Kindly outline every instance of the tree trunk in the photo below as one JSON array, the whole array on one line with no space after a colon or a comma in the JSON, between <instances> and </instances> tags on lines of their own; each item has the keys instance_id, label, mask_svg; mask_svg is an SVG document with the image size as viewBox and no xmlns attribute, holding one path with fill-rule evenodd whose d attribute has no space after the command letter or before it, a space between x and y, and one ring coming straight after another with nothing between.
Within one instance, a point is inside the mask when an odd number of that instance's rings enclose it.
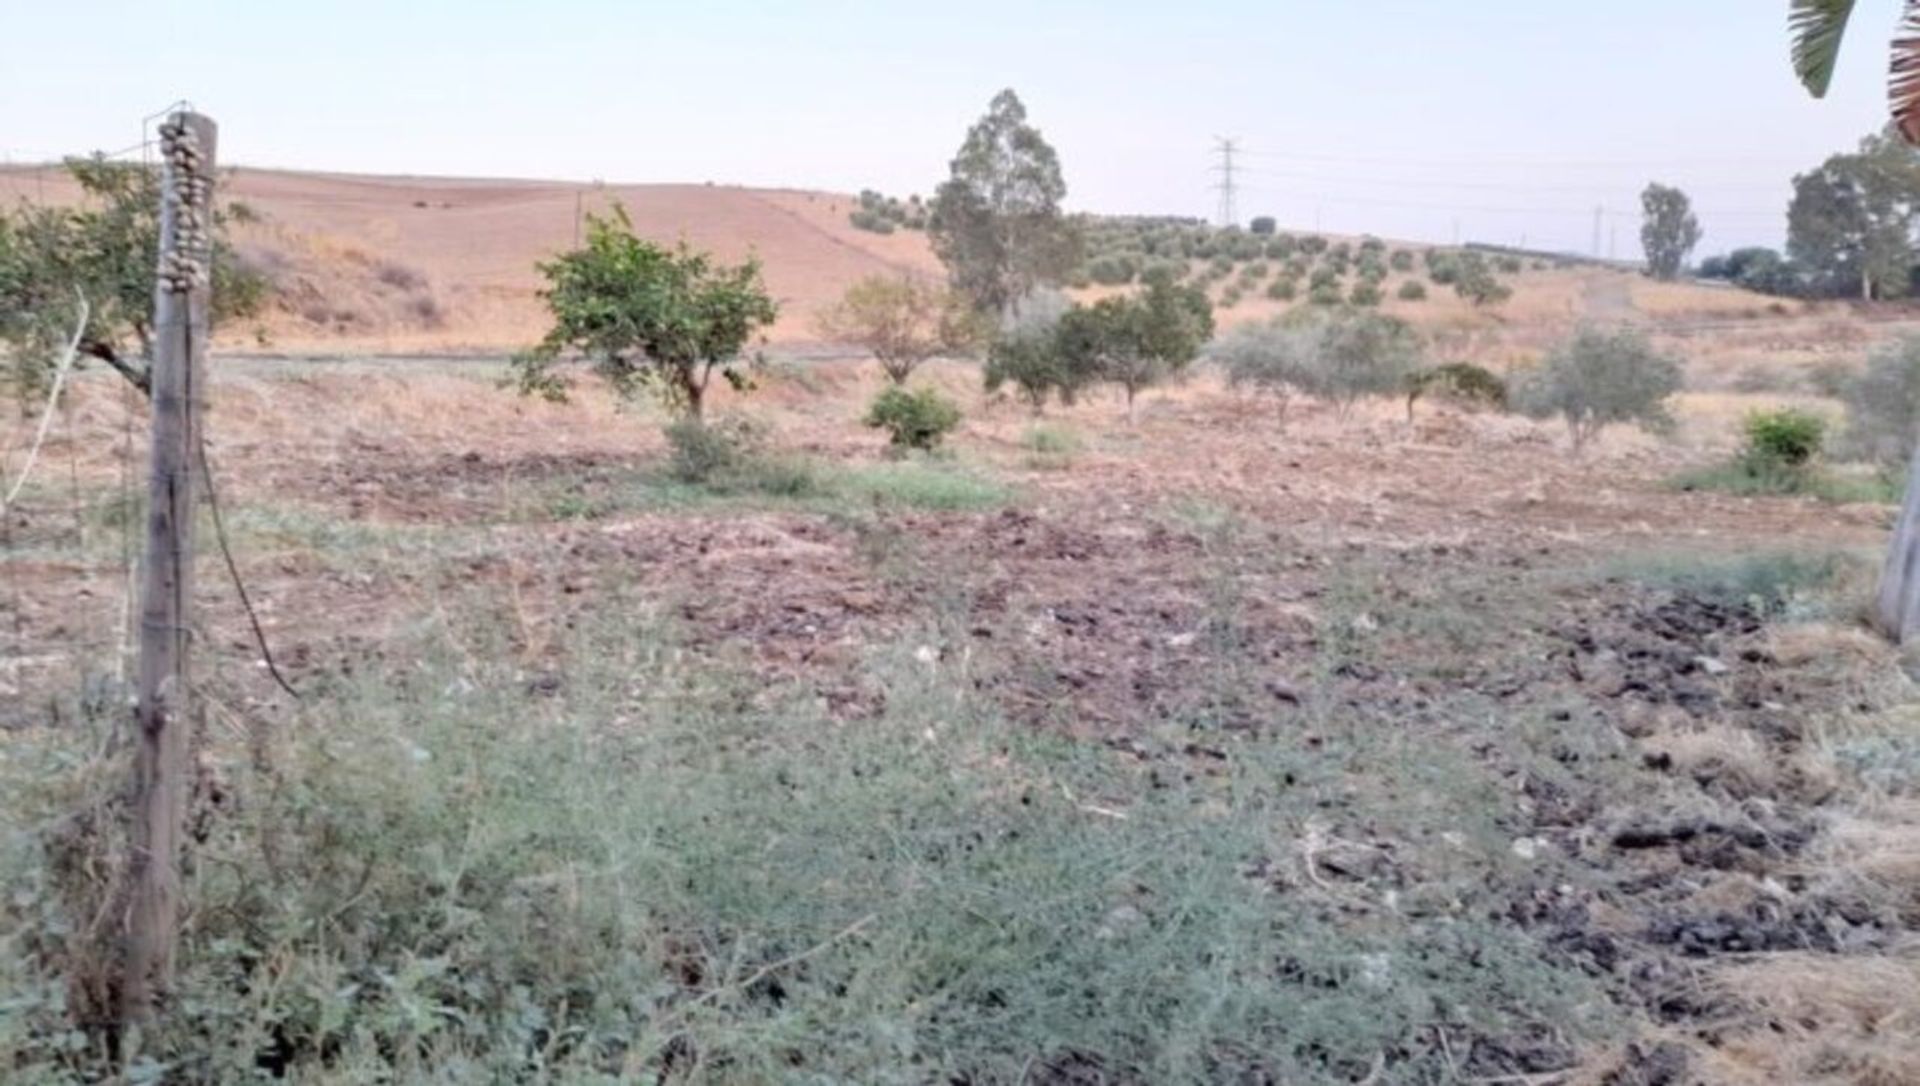
<instances>
[{"instance_id":1,"label":"tree trunk","mask_svg":"<svg viewBox=\"0 0 1920 1086\"><path fill-rule=\"evenodd\" d=\"M1897 644L1903 643L1907 635L1920 625L1920 484L1920 444L1917 444L1909 468L1907 484L1901 510L1889 547L1878 590L1876 617L1883 632Z\"/></svg>"}]
</instances>

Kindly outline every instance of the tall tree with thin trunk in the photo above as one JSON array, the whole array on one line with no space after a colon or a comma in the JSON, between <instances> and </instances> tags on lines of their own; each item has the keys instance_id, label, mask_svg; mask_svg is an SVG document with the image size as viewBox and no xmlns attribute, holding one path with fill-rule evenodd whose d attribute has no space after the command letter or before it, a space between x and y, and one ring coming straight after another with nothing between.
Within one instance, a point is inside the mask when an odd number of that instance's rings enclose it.
<instances>
[{"instance_id":1,"label":"tall tree with thin trunk","mask_svg":"<svg viewBox=\"0 0 1920 1086\"><path fill-rule=\"evenodd\" d=\"M1885 632L1898 643L1920 624L1920 486L1910 482L1885 564L1878 593L1877 617ZM1792 62L1797 75L1813 96L1822 98L1829 87L1854 0L1791 0L1789 22L1792 40ZM1898 31L1892 42L1889 87L1890 111L1897 131L1908 144L1920 143L1920 0L1905 0ZM1908 479L1920 481L1920 446L1915 448Z\"/></svg>"},{"instance_id":2,"label":"tall tree with thin trunk","mask_svg":"<svg viewBox=\"0 0 1920 1086\"><path fill-rule=\"evenodd\" d=\"M1680 189L1653 182L1648 185L1641 195L1643 214L1641 237L1649 275L1658 280L1672 280L1677 277L1688 256L1701 239L1701 229L1686 194Z\"/></svg>"},{"instance_id":3,"label":"tall tree with thin trunk","mask_svg":"<svg viewBox=\"0 0 1920 1086\"><path fill-rule=\"evenodd\" d=\"M980 311L1005 318L1038 286L1058 282L1079 262L1079 233L1060 208L1067 190L1056 151L1028 121L1026 109L1011 88L994 96L987 113L971 127L950 167L950 178L939 187L933 200L928 232L935 251L947 269L953 286L972 300Z\"/></svg>"}]
</instances>

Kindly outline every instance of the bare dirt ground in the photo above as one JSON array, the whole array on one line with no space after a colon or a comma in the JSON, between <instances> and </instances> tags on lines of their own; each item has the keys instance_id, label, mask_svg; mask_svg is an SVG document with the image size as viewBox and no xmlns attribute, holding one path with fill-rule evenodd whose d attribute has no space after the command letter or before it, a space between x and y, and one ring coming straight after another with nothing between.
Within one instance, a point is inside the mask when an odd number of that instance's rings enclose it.
<instances>
[{"instance_id":1,"label":"bare dirt ground","mask_svg":"<svg viewBox=\"0 0 1920 1086\"><path fill-rule=\"evenodd\" d=\"M211 428L225 517L269 642L296 684L341 668L378 667L401 627L459 597L496 616L532 688L567 683L564 631L618 589L669 607L691 652L741 664L767 683L803 683L835 717L860 717L889 696L862 664L873 645L925 642L932 659L966 657L981 689L1015 718L1135 760L1152 772L1207 773L1240 733L1290 734L1312 748L1331 705L1493 771L1506 790L1475 801L1526 863L1460 908L1541 939L1601 983L1632 1025L1629 1042L1589 1052L1550 1036L1460 1040L1463 1080L1495 1082L1901 1082L1920 1065L1905 1019L1915 1011L1913 807L1898 791L1863 792L1841 756L1849 737L1881 736L1909 695L1892 655L1843 610L1783 624L1766 601L1632 573L1669 561L1709 566L1755 552L1871 558L1889 523L1888 507L1674 493L1664 479L1725 449L1730 416L1766 398L1724 393L1693 397L1672 441L1619 432L1576 461L1553 428L1510 418L1384 404L1348 419L1298 404L1288 418L1205 377L1149 398L1134 426L1104 397L1044 420L1079 435L1080 451L1050 459L1032 450L1025 408L981 400L972 368L943 365L931 375L969 407L950 461L922 469L982 487L964 500L717 498L662 483L656 421L591 391L569 406L522 401L494 386L495 363L352 361L324 365L232 360L219 363ZM88 662L110 661L125 620L127 567L130 403L105 377L82 380L45 453L46 467L4 530L7 717L36 716ZM1446 799L1398 822L1370 806L1360 764L1354 801L1312 831L1304 872L1273 873L1282 892L1327 893L1362 912L1412 898L1451 832ZM755 399L722 403L769 423L775 444L836 472L886 468L878 441L854 424L874 377L849 361L791 364L768 376ZM240 706L274 702L231 587L208 559L205 643Z\"/></svg>"}]
</instances>

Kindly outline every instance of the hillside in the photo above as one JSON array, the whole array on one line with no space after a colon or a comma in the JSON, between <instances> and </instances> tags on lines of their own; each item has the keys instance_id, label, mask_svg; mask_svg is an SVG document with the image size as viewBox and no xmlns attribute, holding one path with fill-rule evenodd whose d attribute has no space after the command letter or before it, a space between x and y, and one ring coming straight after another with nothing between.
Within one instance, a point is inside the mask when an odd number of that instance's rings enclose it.
<instances>
[{"instance_id":1,"label":"hillside","mask_svg":"<svg viewBox=\"0 0 1920 1086\"><path fill-rule=\"evenodd\" d=\"M769 340L789 345L814 339L814 315L854 280L880 271L939 271L923 233L905 230L882 236L850 226L853 196L809 191L684 184L600 185L542 181L333 174L238 167L225 184L224 199L253 213L234 228L241 255L274 278L280 299L273 313L222 332L228 346L296 352L365 353L495 352L519 348L537 339L544 327L535 264L574 243L577 216L622 205L645 237L684 240L733 261L756 254L783 313ZM1686 284L1649 285L1627 271L1578 266L1525 271L1511 279L1515 297L1499 309L1475 309L1442 287L1420 302L1399 301L1393 289L1419 271L1389 277L1384 308L1435 331L1508 333L1517 325L1546 335L1578 320L1762 315L1775 300L1745 292ZM77 198L77 189L58 167L0 169L0 199L63 202ZM1257 283L1217 314L1223 327L1270 316L1290 304L1266 298ZM1231 280L1209 287L1217 302L1224 302ZM1095 286L1081 293L1092 297L1115 289Z\"/></svg>"}]
</instances>

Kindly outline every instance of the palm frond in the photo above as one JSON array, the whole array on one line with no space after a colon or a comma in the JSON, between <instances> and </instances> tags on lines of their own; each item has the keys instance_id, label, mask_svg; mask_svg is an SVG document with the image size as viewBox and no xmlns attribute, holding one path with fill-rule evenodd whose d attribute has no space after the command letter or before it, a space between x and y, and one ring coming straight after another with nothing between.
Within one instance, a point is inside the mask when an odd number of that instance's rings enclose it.
<instances>
[{"instance_id":1,"label":"palm frond","mask_svg":"<svg viewBox=\"0 0 1920 1086\"><path fill-rule=\"evenodd\" d=\"M1792 64L1799 79L1814 97L1824 97L1831 82L1842 38L1854 6L1854 0L1791 0L1788 20L1792 43Z\"/></svg>"},{"instance_id":2,"label":"palm frond","mask_svg":"<svg viewBox=\"0 0 1920 1086\"><path fill-rule=\"evenodd\" d=\"M1892 46L1889 83L1890 109L1897 128L1908 143L1920 143L1920 0L1907 0Z\"/></svg>"}]
</instances>

